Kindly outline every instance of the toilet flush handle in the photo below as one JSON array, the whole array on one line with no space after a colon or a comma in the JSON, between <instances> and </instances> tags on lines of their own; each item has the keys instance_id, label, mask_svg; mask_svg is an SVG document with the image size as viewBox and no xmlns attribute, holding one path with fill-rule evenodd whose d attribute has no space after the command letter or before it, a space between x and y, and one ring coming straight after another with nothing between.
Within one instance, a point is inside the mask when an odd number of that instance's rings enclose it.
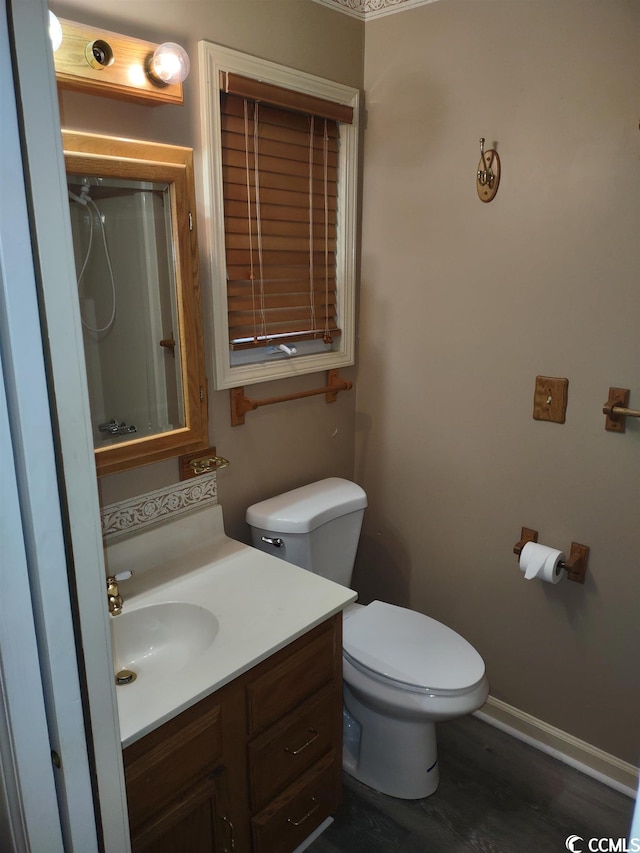
<instances>
[{"instance_id":1,"label":"toilet flush handle","mask_svg":"<svg viewBox=\"0 0 640 853\"><path fill-rule=\"evenodd\" d=\"M261 541L274 546L274 547L279 548L284 547L284 542L281 538L277 537L273 538L271 537L261 536Z\"/></svg>"}]
</instances>

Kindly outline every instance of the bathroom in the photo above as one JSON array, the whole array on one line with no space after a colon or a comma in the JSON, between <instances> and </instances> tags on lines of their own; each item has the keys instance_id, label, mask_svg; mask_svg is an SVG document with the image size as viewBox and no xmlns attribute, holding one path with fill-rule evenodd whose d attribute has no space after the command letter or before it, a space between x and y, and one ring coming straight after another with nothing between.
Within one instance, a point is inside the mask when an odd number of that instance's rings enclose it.
<instances>
[{"instance_id":1,"label":"bathroom","mask_svg":"<svg viewBox=\"0 0 640 853\"><path fill-rule=\"evenodd\" d=\"M254 502L321 477L338 475L360 482L369 498L353 584L364 601L377 597L428 613L463 634L486 661L493 698L631 766L638 764L637 582L634 557L640 546L636 522L639 422L628 421L625 435L605 432L602 408L611 385L631 389L630 406L640 406L637 366L640 361L637 230L639 215L637 83L640 77L640 9L631 2L455 2L418 3L367 19L343 13L332 0L188 3L189 17L174 3L139 4L80 0L50 4L58 15L140 38L183 42L194 60L201 37L362 89L367 118L362 149L362 212L356 365L340 372L355 385L327 407L320 397L303 399L250 412L241 428L230 425L228 392L209 389L211 443L232 463L217 478L229 536L249 542L244 509ZM185 83L185 106L147 107L65 92L60 99L62 125L79 130L187 145L199 152L200 136L197 73ZM553 588L523 581L512 549L524 525L539 530L541 541L566 550L574 540L591 548L586 584L563 583ZM177 482L178 462L170 460L101 478L99 488L103 506ZM562 425L532 419L535 376L568 378L567 418ZM480 136L497 145L503 169L499 191L491 204L480 203L475 186ZM256 397L305 390L316 377L302 377L251 388Z\"/></svg>"}]
</instances>

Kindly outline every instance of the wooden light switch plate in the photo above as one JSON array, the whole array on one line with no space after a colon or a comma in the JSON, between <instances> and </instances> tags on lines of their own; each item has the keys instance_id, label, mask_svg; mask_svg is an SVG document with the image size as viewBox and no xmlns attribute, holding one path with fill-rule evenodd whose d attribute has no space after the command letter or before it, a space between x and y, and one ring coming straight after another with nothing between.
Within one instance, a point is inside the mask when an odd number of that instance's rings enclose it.
<instances>
[{"instance_id":1,"label":"wooden light switch plate","mask_svg":"<svg viewBox=\"0 0 640 853\"><path fill-rule=\"evenodd\" d=\"M565 423L568 392L568 379L542 376L537 376L535 385L533 415L533 419L561 423Z\"/></svg>"}]
</instances>

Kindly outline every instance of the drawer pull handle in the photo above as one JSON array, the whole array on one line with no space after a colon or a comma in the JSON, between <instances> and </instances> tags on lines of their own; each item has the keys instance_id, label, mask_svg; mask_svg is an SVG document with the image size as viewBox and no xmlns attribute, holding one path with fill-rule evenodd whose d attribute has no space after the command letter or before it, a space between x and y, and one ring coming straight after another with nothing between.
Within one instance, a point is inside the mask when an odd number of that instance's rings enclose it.
<instances>
[{"instance_id":1,"label":"drawer pull handle","mask_svg":"<svg viewBox=\"0 0 640 853\"><path fill-rule=\"evenodd\" d=\"M312 808L301 818L298 820L294 820L291 818L287 818L287 822L296 827L301 825L319 808L320 804L318 800L314 797L312 797L311 800L313 804Z\"/></svg>"},{"instance_id":2,"label":"drawer pull handle","mask_svg":"<svg viewBox=\"0 0 640 853\"><path fill-rule=\"evenodd\" d=\"M235 850L235 837L234 826L231 820L226 816L222 816L221 820L229 827L230 847L224 846L225 853L227 853L227 851L231 851L231 853Z\"/></svg>"},{"instance_id":3,"label":"drawer pull handle","mask_svg":"<svg viewBox=\"0 0 640 853\"><path fill-rule=\"evenodd\" d=\"M288 747L285 747L285 751L292 755L296 756L302 752L308 747L319 737L319 732L311 728L307 731L312 735L310 739L296 749L292 749Z\"/></svg>"}]
</instances>

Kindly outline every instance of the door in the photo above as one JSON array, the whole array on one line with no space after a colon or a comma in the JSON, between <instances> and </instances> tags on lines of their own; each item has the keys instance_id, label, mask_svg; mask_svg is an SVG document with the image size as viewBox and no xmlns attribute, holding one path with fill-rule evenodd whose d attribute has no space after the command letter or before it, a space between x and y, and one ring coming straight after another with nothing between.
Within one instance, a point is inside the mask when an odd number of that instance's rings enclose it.
<instances>
[{"instance_id":1,"label":"door","mask_svg":"<svg viewBox=\"0 0 640 853\"><path fill-rule=\"evenodd\" d=\"M0 162L0 240L2 244L0 306L0 340L11 445L7 445L15 463L17 495L5 499L20 520L12 529L22 534L26 566L22 570L13 557L7 570L4 550L2 568L10 579L27 581L37 652L37 666L28 661L26 644L16 630L2 648L3 685L9 704L20 699L19 688L6 680L7 666L23 663L28 676L40 678L46 723L46 749L41 729L35 726L31 745L36 754L14 752L14 773L0 778L6 828L22 820L24 832L32 832L27 818L30 799L36 795L37 827L47 840L27 835L33 853L54 851L61 832L65 849L125 853L130 850L104 583L104 571L93 447L90 434L86 382L73 269L70 228L66 210L66 185L53 63L48 36L48 9L44 0L9 0L0 11L0 62L2 158ZM4 759L9 744L19 743L21 717L0 719L0 740ZM27 773L30 758L42 763L41 787ZM49 777L55 780L56 809L41 791ZM71 587L77 597L78 622L74 621ZM50 750L54 750L59 765L52 769ZM12 775L25 783L24 791L17 787ZM81 567L70 585L74 565ZM81 689L80 667L87 687Z\"/></svg>"}]
</instances>

